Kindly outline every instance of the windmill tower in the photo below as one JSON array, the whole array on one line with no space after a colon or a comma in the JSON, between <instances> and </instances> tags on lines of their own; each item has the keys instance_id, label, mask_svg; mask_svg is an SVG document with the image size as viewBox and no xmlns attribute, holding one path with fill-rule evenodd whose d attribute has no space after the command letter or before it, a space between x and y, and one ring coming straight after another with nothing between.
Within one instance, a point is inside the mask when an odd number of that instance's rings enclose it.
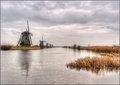
<instances>
[{"instance_id":1,"label":"windmill tower","mask_svg":"<svg viewBox=\"0 0 120 85\"><path fill-rule=\"evenodd\" d=\"M29 24L27 20L27 27L26 31L22 32L19 40L17 46L31 46L32 44L31 34L32 36L31 32L30 34Z\"/></svg>"}]
</instances>

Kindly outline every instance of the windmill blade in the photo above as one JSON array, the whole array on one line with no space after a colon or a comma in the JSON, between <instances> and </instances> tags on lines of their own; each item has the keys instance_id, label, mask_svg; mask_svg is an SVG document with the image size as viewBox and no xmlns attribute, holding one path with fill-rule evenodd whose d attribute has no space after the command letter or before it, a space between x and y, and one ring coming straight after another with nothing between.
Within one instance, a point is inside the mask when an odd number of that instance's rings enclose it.
<instances>
[{"instance_id":1,"label":"windmill blade","mask_svg":"<svg viewBox=\"0 0 120 85\"><path fill-rule=\"evenodd\" d=\"M21 40L21 36L22 37L21 35L17 45L18 46Z\"/></svg>"},{"instance_id":2,"label":"windmill blade","mask_svg":"<svg viewBox=\"0 0 120 85\"><path fill-rule=\"evenodd\" d=\"M34 34L30 33L31 36L34 36L32 35Z\"/></svg>"},{"instance_id":3,"label":"windmill blade","mask_svg":"<svg viewBox=\"0 0 120 85\"><path fill-rule=\"evenodd\" d=\"M28 20L27 20L28 32L31 31L29 29L29 25Z\"/></svg>"},{"instance_id":4,"label":"windmill blade","mask_svg":"<svg viewBox=\"0 0 120 85\"><path fill-rule=\"evenodd\" d=\"M29 36L30 42L31 46L32 45L32 41L31 36Z\"/></svg>"},{"instance_id":5,"label":"windmill blade","mask_svg":"<svg viewBox=\"0 0 120 85\"><path fill-rule=\"evenodd\" d=\"M43 42L43 32L41 35L42 39Z\"/></svg>"}]
</instances>

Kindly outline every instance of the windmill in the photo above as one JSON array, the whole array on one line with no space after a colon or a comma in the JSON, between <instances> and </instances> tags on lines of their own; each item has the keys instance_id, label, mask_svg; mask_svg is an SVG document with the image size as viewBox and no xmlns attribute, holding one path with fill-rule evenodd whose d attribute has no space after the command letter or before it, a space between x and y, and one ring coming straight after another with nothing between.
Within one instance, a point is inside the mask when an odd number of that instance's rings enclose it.
<instances>
[{"instance_id":1,"label":"windmill","mask_svg":"<svg viewBox=\"0 0 120 85\"><path fill-rule=\"evenodd\" d=\"M42 40L40 42L40 47L41 49L45 48L44 43L45 42L47 42L43 40L43 34L42 36Z\"/></svg>"},{"instance_id":2,"label":"windmill","mask_svg":"<svg viewBox=\"0 0 120 85\"><path fill-rule=\"evenodd\" d=\"M19 40L17 46L31 46L32 44L31 34L32 35L30 32L28 20L27 21L27 27L26 31L22 32Z\"/></svg>"}]
</instances>

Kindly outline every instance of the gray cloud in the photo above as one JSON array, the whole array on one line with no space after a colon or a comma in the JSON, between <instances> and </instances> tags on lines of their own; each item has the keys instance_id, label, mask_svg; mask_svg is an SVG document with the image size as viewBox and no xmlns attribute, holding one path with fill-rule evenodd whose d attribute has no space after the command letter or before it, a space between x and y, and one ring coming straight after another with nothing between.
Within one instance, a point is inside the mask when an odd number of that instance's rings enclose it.
<instances>
[{"instance_id":1,"label":"gray cloud","mask_svg":"<svg viewBox=\"0 0 120 85\"><path fill-rule=\"evenodd\" d=\"M31 31L33 34L33 41L35 44L39 44L35 42L37 42L38 38L40 39L41 37L40 33L44 33L46 36L46 40L51 41L55 44L59 44L63 45L67 43L63 43L68 40L69 41L73 39L73 40L69 45L76 43L84 45L89 44L89 41L94 41L93 44L94 42L99 40L100 41L102 42L97 42L96 44L105 44L103 43L106 39L108 43L109 42L110 45L114 43L118 44L119 30L119 5L118 1L17 1L19 2L13 1L2 1L1 8L2 29L2 33L3 37L8 36L3 33L9 32L9 35L15 35L19 37L19 33L25 30L26 28L26 20L28 19L30 22ZM117 41L112 43L111 39L115 39ZM88 37L91 37L95 35L94 40ZM4 39L3 38L2 42L8 41ZM15 41L16 42L12 44L17 44L17 41ZM15 40L16 37L12 36L9 37L14 37Z\"/></svg>"}]
</instances>

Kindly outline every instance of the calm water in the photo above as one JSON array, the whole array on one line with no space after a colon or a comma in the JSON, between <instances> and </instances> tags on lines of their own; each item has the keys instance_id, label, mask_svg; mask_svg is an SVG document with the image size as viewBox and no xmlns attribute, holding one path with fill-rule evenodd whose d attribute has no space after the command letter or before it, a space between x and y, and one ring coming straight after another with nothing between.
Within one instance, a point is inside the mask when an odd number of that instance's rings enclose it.
<instances>
[{"instance_id":1,"label":"calm water","mask_svg":"<svg viewBox=\"0 0 120 85\"><path fill-rule=\"evenodd\" d=\"M1 78L2 84L98 84L96 83L105 84L118 84L119 82L119 71L101 71L97 73L95 73L89 70L90 71L82 70L78 71L74 69L67 68L65 65L70 62L82 57L88 56L93 57L91 56L96 56L94 53L86 51L76 51L71 49L59 48L49 48L51 49L36 50L24 51L20 50L12 51L2 51L1 54ZM97 55L98 56L100 57L101 56Z\"/></svg>"}]
</instances>

